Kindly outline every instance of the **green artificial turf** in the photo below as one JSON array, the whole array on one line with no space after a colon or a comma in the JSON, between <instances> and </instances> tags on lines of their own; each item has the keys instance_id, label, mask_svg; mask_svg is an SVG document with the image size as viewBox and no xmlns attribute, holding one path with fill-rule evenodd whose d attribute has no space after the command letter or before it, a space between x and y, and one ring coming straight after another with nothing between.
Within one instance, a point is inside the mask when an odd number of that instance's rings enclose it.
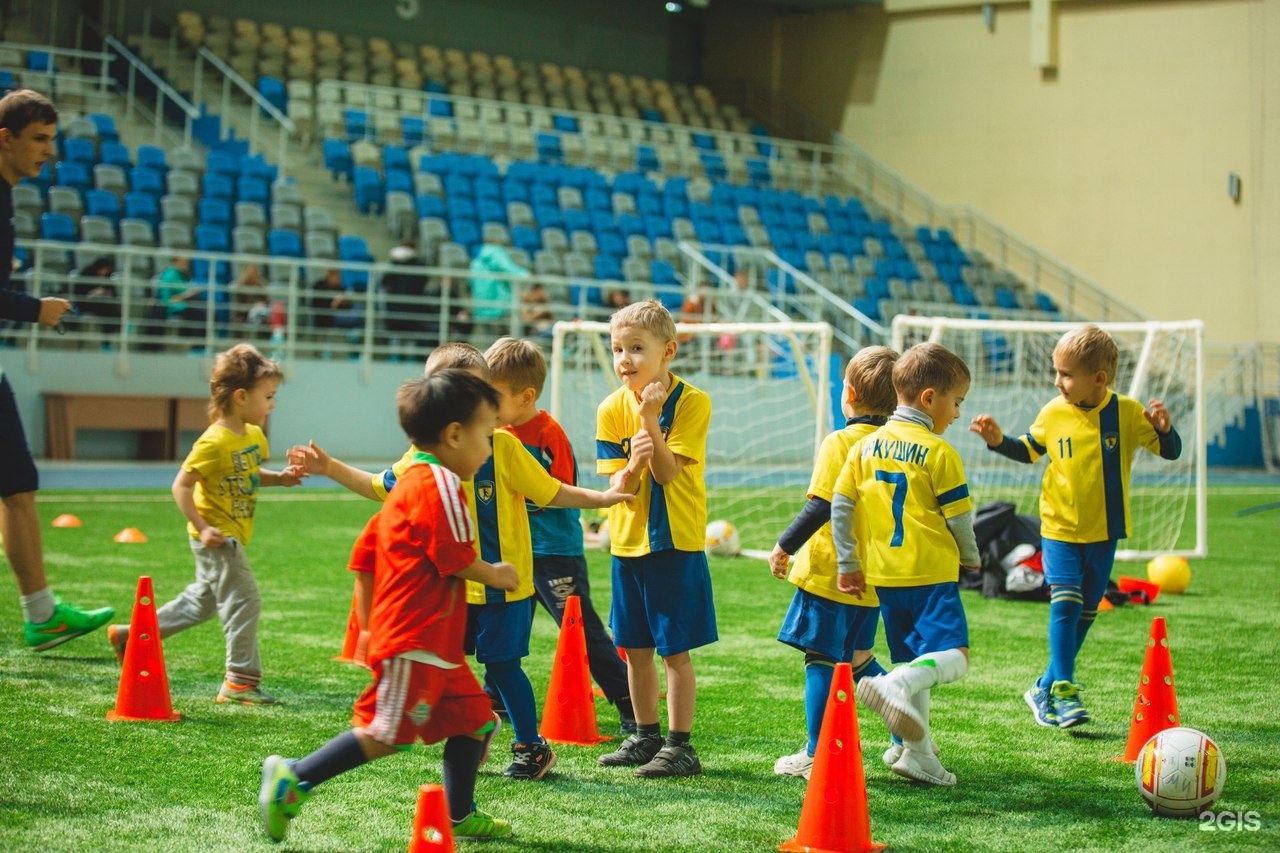
<instances>
[{"instance_id":1,"label":"green artificial turf","mask_svg":"<svg viewBox=\"0 0 1280 853\"><path fill-rule=\"evenodd\" d=\"M1093 722L1068 732L1036 727L1020 695L1044 666L1047 606L965 596L973 659L968 677L934 692L932 722L943 761L960 779L954 790L917 787L891 774L879 759L889 737L871 711L860 718L872 834L893 849L963 850L1106 849L1174 850L1194 846L1280 848L1280 804L1277 800L1279 585L1276 555L1280 510L1237 518L1237 510L1277 500L1280 489L1210 494L1210 558L1195 563L1189 592L1101 614L1077 667ZM121 671L101 631L39 655L22 646L16 588L7 570L0 583L0 710L0 850L239 850L270 847L259 829L256 801L262 759L269 754L304 755L347 727L352 701L369 679L365 671L330 660L341 646L353 579L344 568L350 544L374 506L335 492L296 490L264 493L249 554L263 595L261 637L266 687L283 701L275 709L215 705L224 649L217 620L169 639L164 647L173 705L184 716L180 723L108 723ZM771 850L795 833L807 783L771 773L774 760L804 744L802 654L774 640L793 588L772 578L764 562L742 558L712 561L720 641L693 654L699 689L694 739L705 769L701 777L642 781L625 770L598 767L595 758L613 747L558 747L559 763L544 782L510 782L501 777L512 735L505 727L477 784L481 807L513 822L515 840L483 843L487 850ZM194 574L182 521L166 492L40 493L47 559L55 591L82 605L112 604L127 622L139 574L151 575L160 603L176 595ZM1111 760L1123 750L1151 617L1167 619L1182 722L1214 737L1227 761L1226 785L1217 812L1258 814L1255 829L1153 817L1136 792L1132 767ZM417 747L323 784L291 827L285 849L398 850L409 843L418 784L440 779L440 747ZM527 669L541 704L557 635L552 621L538 615ZM597 609L608 614L608 558L594 552L590 564ZM131 525L151 538L147 544L114 544L112 535ZM82 518L81 529L50 529L47 522L64 511ZM598 699L600 729L616 733L616 713ZM1141 567L1117 566L1117 573L1141 574Z\"/></svg>"}]
</instances>

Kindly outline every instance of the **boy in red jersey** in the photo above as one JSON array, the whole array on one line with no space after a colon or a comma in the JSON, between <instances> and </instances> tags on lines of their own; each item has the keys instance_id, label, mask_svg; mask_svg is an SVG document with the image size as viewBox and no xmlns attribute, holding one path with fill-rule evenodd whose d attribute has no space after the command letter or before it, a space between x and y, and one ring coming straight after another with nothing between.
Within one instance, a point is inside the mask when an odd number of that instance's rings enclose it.
<instances>
[{"instance_id":1,"label":"boy in red jersey","mask_svg":"<svg viewBox=\"0 0 1280 853\"><path fill-rule=\"evenodd\" d=\"M498 723L487 698L466 664L463 649L467 615L465 579L512 591L520 583L513 565L480 560L473 543L474 526L461 485L487 460L497 413L498 396L488 384L462 370L444 370L403 385L397 395L401 426L419 451L380 511L377 529L377 558L370 621L369 661L375 679L356 701L352 728L302 759L292 762L274 754L264 761L259 806L264 829L272 840L280 841L315 785L421 740L429 744L444 740L443 777L455 837L495 837L511 835L510 825L477 809L473 800L476 775Z\"/></svg>"}]
</instances>

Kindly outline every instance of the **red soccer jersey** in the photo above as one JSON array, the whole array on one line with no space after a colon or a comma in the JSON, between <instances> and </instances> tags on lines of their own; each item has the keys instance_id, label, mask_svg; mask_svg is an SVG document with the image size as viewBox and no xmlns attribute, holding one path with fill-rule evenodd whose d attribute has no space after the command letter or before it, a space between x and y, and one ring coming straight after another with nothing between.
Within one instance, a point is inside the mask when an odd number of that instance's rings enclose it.
<instances>
[{"instance_id":1,"label":"red soccer jersey","mask_svg":"<svg viewBox=\"0 0 1280 853\"><path fill-rule=\"evenodd\" d=\"M451 663L463 664L466 607L465 582L452 576L470 566L478 557L473 544L474 528L458 476L438 464L425 462L413 465L402 475L379 513L376 569L370 620L370 665L413 650L426 650Z\"/></svg>"}]
</instances>

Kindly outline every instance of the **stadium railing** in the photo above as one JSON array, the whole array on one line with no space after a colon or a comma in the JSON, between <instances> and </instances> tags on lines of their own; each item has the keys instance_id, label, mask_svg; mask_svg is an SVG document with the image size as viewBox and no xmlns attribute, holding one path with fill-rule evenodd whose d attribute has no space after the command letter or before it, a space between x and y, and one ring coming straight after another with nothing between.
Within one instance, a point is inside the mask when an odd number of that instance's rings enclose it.
<instances>
[{"instance_id":1,"label":"stadium railing","mask_svg":"<svg viewBox=\"0 0 1280 853\"><path fill-rule=\"evenodd\" d=\"M233 87L244 93L257 108L251 110L247 138L250 153L254 154L264 149L269 142L269 134L260 121L260 116L265 113L273 122L272 128L275 133L276 164L282 177L287 173L289 160L288 154L290 142L298 133L295 123L263 97L259 91L215 54L202 46L197 52L192 100L197 104L204 103L208 94L206 86L211 89L217 84L205 82L205 65L221 76L221 107L218 114L225 117L230 115L231 96Z\"/></svg>"}]
</instances>

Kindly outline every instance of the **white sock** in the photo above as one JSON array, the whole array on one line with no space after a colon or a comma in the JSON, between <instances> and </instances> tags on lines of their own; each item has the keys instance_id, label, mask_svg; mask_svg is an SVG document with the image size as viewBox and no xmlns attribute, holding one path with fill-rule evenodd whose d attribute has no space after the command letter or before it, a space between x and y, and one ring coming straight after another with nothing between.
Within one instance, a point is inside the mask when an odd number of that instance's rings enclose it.
<instances>
[{"instance_id":1,"label":"white sock","mask_svg":"<svg viewBox=\"0 0 1280 853\"><path fill-rule=\"evenodd\" d=\"M39 624L49 621L53 616L55 608L55 601L49 586L29 595L20 596L20 600L24 621Z\"/></svg>"},{"instance_id":2,"label":"white sock","mask_svg":"<svg viewBox=\"0 0 1280 853\"><path fill-rule=\"evenodd\" d=\"M900 680L910 694L915 694L941 684L951 683L963 677L967 671L967 658L958 648L922 655L909 663L898 667L893 672L893 676Z\"/></svg>"},{"instance_id":3,"label":"white sock","mask_svg":"<svg viewBox=\"0 0 1280 853\"><path fill-rule=\"evenodd\" d=\"M922 719L923 725L923 734L919 740L909 741L904 741L904 745L922 753L932 755L931 738L929 721L930 705L930 689L925 689L917 692L911 698L912 703Z\"/></svg>"}]
</instances>

